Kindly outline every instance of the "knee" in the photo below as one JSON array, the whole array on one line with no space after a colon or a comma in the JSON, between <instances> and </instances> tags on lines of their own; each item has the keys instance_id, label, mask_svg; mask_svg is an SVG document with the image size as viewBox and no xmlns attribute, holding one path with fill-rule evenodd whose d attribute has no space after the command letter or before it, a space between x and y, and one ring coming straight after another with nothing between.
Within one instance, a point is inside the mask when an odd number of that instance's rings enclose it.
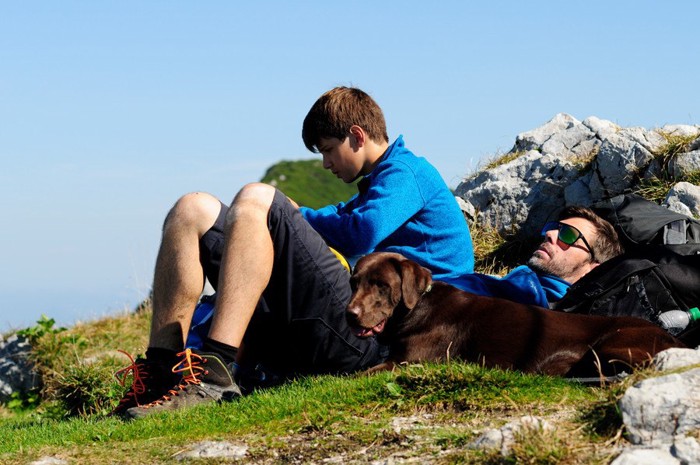
<instances>
[{"instance_id":1,"label":"knee","mask_svg":"<svg viewBox=\"0 0 700 465\"><path fill-rule=\"evenodd\" d=\"M172 226L188 228L203 232L209 229L215 222L220 212L221 204L219 200L213 196L209 194L201 192L195 192L184 195L177 201L168 214L165 221L164 228Z\"/></svg>"},{"instance_id":2,"label":"knee","mask_svg":"<svg viewBox=\"0 0 700 465\"><path fill-rule=\"evenodd\" d=\"M228 212L225 224L230 225L239 219L245 217L247 221L259 219L266 221L268 213L274 197L276 189L268 184L260 183L251 183L246 185L241 189L233 200L231 207Z\"/></svg>"}]
</instances>

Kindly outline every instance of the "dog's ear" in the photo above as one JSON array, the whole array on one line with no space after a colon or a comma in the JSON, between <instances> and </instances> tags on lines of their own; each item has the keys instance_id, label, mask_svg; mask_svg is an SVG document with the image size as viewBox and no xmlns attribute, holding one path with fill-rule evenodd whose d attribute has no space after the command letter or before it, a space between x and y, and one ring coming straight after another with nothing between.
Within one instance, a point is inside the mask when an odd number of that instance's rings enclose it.
<instances>
[{"instance_id":1,"label":"dog's ear","mask_svg":"<svg viewBox=\"0 0 700 465\"><path fill-rule=\"evenodd\" d=\"M424 292L432 282L432 276L429 270L410 260L405 260L400 263L401 267L402 283L402 290L404 305L409 309L413 309L417 304Z\"/></svg>"}]
</instances>

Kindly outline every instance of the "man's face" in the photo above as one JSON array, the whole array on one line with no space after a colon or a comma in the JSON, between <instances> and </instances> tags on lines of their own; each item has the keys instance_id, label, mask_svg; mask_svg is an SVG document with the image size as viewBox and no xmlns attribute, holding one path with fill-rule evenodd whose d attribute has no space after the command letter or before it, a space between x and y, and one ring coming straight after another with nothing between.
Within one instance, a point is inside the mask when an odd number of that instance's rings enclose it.
<instances>
[{"instance_id":1,"label":"man's face","mask_svg":"<svg viewBox=\"0 0 700 465\"><path fill-rule=\"evenodd\" d=\"M329 170L340 179L347 183L353 182L361 173L364 161L358 152L357 144L354 143L354 136L351 134L342 141L337 138L321 138L317 146L318 151L323 155L323 168Z\"/></svg>"},{"instance_id":2,"label":"man's face","mask_svg":"<svg viewBox=\"0 0 700 465\"><path fill-rule=\"evenodd\" d=\"M536 271L557 276L572 284L598 265L592 259L591 254L583 240L579 239L571 245L567 245L558 239L558 230L554 229L546 232L543 242L530 258L527 264ZM568 218L559 222L570 225L578 229L586 239L589 244L594 244L597 238L594 227L589 221L582 218Z\"/></svg>"}]
</instances>

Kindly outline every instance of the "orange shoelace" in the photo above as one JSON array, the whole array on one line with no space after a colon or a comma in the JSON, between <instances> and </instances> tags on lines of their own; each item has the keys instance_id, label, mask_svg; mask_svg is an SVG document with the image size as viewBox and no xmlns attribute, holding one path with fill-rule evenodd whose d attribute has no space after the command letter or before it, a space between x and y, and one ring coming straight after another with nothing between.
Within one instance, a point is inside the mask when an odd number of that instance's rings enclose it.
<instances>
[{"instance_id":1,"label":"orange shoelace","mask_svg":"<svg viewBox=\"0 0 700 465\"><path fill-rule=\"evenodd\" d=\"M121 400L120 404L127 402L133 397L135 398L138 405L138 398L147 391L144 379L148 378L148 373L145 368L145 364L137 364L132 355L122 350L117 351L128 357L131 363L132 364L114 373L114 376L120 384L121 386L125 386L127 376L131 373L133 377L131 389L127 393Z\"/></svg>"},{"instance_id":2,"label":"orange shoelace","mask_svg":"<svg viewBox=\"0 0 700 465\"><path fill-rule=\"evenodd\" d=\"M201 365L207 361L198 354L192 352L189 348L182 352L176 355L184 358L172 368L172 373L179 373L184 374L179 384L169 391L159 399L142 407L149 408L156 405L160 405L171 400L173 396L179 395L179 392L189 385L198 385L202 383L198 376L205 375L209 372Z\"/></svg>"}]
</instances>

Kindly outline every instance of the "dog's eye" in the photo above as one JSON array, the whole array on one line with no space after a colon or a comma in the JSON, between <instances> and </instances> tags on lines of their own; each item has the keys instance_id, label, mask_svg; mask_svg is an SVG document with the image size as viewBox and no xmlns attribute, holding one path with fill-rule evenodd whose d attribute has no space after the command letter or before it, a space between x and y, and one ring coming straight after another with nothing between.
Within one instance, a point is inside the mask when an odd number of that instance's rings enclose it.
<instances>
[{"instance_id":1,"label":"dog's eye","mask_svg":"<svg viewBox=\"0 0 700 465\"><path fill-rule=\"evenodd\" d=\"M371 285L380 289L383 289L388 287L388 286L385 282L377 280L370 280L370 285Z\"/></svg>"}]
</instances>

